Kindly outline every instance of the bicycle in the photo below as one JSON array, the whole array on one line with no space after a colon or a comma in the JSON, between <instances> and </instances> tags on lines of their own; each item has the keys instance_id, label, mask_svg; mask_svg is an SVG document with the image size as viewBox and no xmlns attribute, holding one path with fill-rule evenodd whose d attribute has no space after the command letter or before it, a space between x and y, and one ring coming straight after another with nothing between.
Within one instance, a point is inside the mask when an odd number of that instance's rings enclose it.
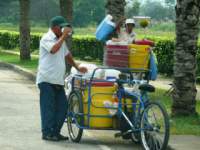
<instances>
[{"instance_id":1,"label":"bicycle","mask_svg":"<svg viewBox=\"0 0 200 150\"><path fill-rule=\"evenodd\" d=\"M101 67L94 70L92 75L90 79L85 79L81 76L74 76L72 80L72 91L69 96L68 112L67 119L67 124L69 132L70 137L73 142L80 142L81 138L82 138L83 130L88 129L105 130L114 130L121 131L114 136L116 137L122 137L130 139L134 142L141 143L145 150L163 150L167 148L169 137L170 128L169 123L169 118L167 113L163 105L158 102L150 100L148 96L148 92L154 92L155 88L147 82L149 80L137 80L133 78L132 73L135 72L139 72L146 73L147 70L137 70L125 68L111 68ZM97 94L113 95L113 93L92 93L92 87L94 83L101 83L105 82L111 85L115 86L116 90L115 94L118 101L117 107L111 106L101 106L93 108L94 95ZM94 79L94 75L98 69L113 69L118 70L123 73L115 81L101 80ZM115 118L115 120L112 127L94 127L91 123L95 118L101 119L111 119ZM92 113L91 109L95 110L96 109L114 110L117 112L113 115L107 114L100 115L102 114L95 115L90 113ZM138 90L131 90L131 91L126 88L127 86L132 87L136 85ZM84 98L84 92L87 87L87 98ZM126 123L126 128L124 131L123 126ZM78 86L75 85L78 80L79 82ZM84 99L87 99L87 103L85 103Z\"/></svg>"}]
</instances>

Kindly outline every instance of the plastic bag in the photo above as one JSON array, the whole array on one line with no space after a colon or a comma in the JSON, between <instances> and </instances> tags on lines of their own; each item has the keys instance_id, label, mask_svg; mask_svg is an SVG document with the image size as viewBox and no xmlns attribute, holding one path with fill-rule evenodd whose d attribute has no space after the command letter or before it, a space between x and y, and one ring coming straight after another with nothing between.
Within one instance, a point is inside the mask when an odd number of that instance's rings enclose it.
<instances>
[{"instance_id":1,"label":"plastic bag","mask_svg":"<svg viewBox=\"0 0 200 150\"><path fill-rule=\"evenodd\" d=\"M157 59L155 53L152 51L150 55L150 68L149 79L154 81L155 80L157 79L158 70L157 65Z\"/></svg>"}]
</instances>

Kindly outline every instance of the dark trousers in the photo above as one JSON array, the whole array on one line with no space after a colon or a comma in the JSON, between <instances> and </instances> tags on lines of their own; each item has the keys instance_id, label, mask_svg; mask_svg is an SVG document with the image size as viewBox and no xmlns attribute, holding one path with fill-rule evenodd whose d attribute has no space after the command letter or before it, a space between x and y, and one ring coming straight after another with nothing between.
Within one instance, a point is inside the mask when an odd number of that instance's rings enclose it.
<instances>
[{"instance_id":1,"label":"dark trousers","mask_svg":"<svg viewBox=\"0 0 200 150\"><path fill-rule=\"evenodd\" d=\"M40 90L40 104L41 120L42 134L45 135L58 135L64 123L67 113L67 99L65 94L64 87L60 85L56 85L44 82L43 82L38 85Z\"/></svg>"}]
</instances>

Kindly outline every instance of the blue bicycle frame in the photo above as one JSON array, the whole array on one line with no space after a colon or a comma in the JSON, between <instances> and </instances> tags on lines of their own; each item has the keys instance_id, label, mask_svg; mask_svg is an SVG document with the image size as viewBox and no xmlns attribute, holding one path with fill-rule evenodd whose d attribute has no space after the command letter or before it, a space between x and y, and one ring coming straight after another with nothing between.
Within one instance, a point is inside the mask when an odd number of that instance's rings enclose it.
<instances>
[{"instance_id":1,"label":"blue bicycle frame","mask_svg":"<svg viewBox=\"0 0 200 150\"><path fill-rule=\"evenodd\" d=\"M120 120L123 117L127 122L130 125L132 132L140 130L136 128L135 123L136 123L140 120L140 116L145 107L145 103L147 100L147 92L143 91L141 93L135 92L128 92L123 86L119 86L117 90L117 97L119 101L116 115ZM92 82L112 82L113 84L113 81L101 80L95 80L94 77L95 74L98 69L113 69L118 70L124 72L130 72L128 71L135 72L142 72L144 73L148 71L149 70L140 69L136 69L116 68L111 68L99 67L101 68L96 68L93 72L93 73L88 83L83 86L88 86L88 101L87 114L82 113L78 113L74 114L75 113L71 112L67 115L71 115L74 119L74 123L75 122L77 127L81 129L90 129L101 130L101 128L92 128L90 125L90 118L94 117L99 118L111 118L114 116L110 115L91 115L91 112L90 107L92 104L92 96L91 94ZM123 96L125 92L128 97L132 97L137 98L137 101L136 102L132 102L132 109L134 113L132 120L130 120L126 114L123 109L123 106L127 104L123 104L122 100L125 98L125 99L127 99ZM87 125L82 124L78 123L77 116L80 117L88 116L87 117ZM134 84L131 80L129 81L125 80L121 80L121 82L130 84L131 82ZM120 129L108 128L103 128L103 130L118 130ZM107 107L105 108L107 109L115 109L117 108L111 107ZM79 76L78 76L74 78L78 78L82 80L83 79ZM110 94L108 93L95 93L98 94ZM98 107L96 108L104 108L106 107ZM83 84L82 82L81 80L81 84ZM72 86L73 88L74 90L74 86ZM109 93L112 94L114 93Z\"/></svg>"}]
</instances>

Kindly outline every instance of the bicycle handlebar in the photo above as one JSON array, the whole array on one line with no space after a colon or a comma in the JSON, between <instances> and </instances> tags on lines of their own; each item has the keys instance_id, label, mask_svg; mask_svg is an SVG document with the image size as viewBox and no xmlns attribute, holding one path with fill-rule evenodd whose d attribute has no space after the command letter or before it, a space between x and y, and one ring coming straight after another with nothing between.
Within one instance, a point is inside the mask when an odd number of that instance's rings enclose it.
<instances>
[{"instance_id":1,"label":"bicycle handlebar","mask_svg":"<svg viewBox=\"0 0 200 150\"><path fill-rule=\"evenodd\" d=\"M89 77L84 77L84 75L74 75L75 78L79 79L88 80L90 83L95 80L94 79L95 73L98 72L96 71L101 69L103 70L107 70L105 69L110 70L117 70L123 73L132 73L139 72L144 73L150 71L146 69L135 69L127 68L111 67L97 67L99 68L95 68L93 71L91 76ZM119 84L140 84L147 83L147 81L145 80L138 80L132 79L134 80L126 79L118 79L114 82L117 82ZM98 80L99 82L102 80Z\"/></svg>"},{"instance_id":2,"label":"bicycle handlebar","mask_svg":"<svg viewBox=\"0 0 200 150\"><path fill-rule=\"evenodd\" d=\"M125 83L132 84L136 84L138 85L143 84L148 82L145 80L134 80L136 79L132 80L129 80L117 79L117 83L120 84L127 84Z\"/></svg>"},{"instance_id":3,"label":"bicycle handlebar","mask_svg":"<svg viewBox=\"0 0 200 150\"><path fill-rule=\"evenodd\" d=\"M97 70L101 70L99 69L106 70L117 70L121 72L127 73L132 72L133 73L142 72L140 73L144 72L143 73L150 71L147 69L137 69L127 68L113 67L97 67L99 68L95 68L90 79L90 81L92 81Z\"/></svg>"}]
</instances>

